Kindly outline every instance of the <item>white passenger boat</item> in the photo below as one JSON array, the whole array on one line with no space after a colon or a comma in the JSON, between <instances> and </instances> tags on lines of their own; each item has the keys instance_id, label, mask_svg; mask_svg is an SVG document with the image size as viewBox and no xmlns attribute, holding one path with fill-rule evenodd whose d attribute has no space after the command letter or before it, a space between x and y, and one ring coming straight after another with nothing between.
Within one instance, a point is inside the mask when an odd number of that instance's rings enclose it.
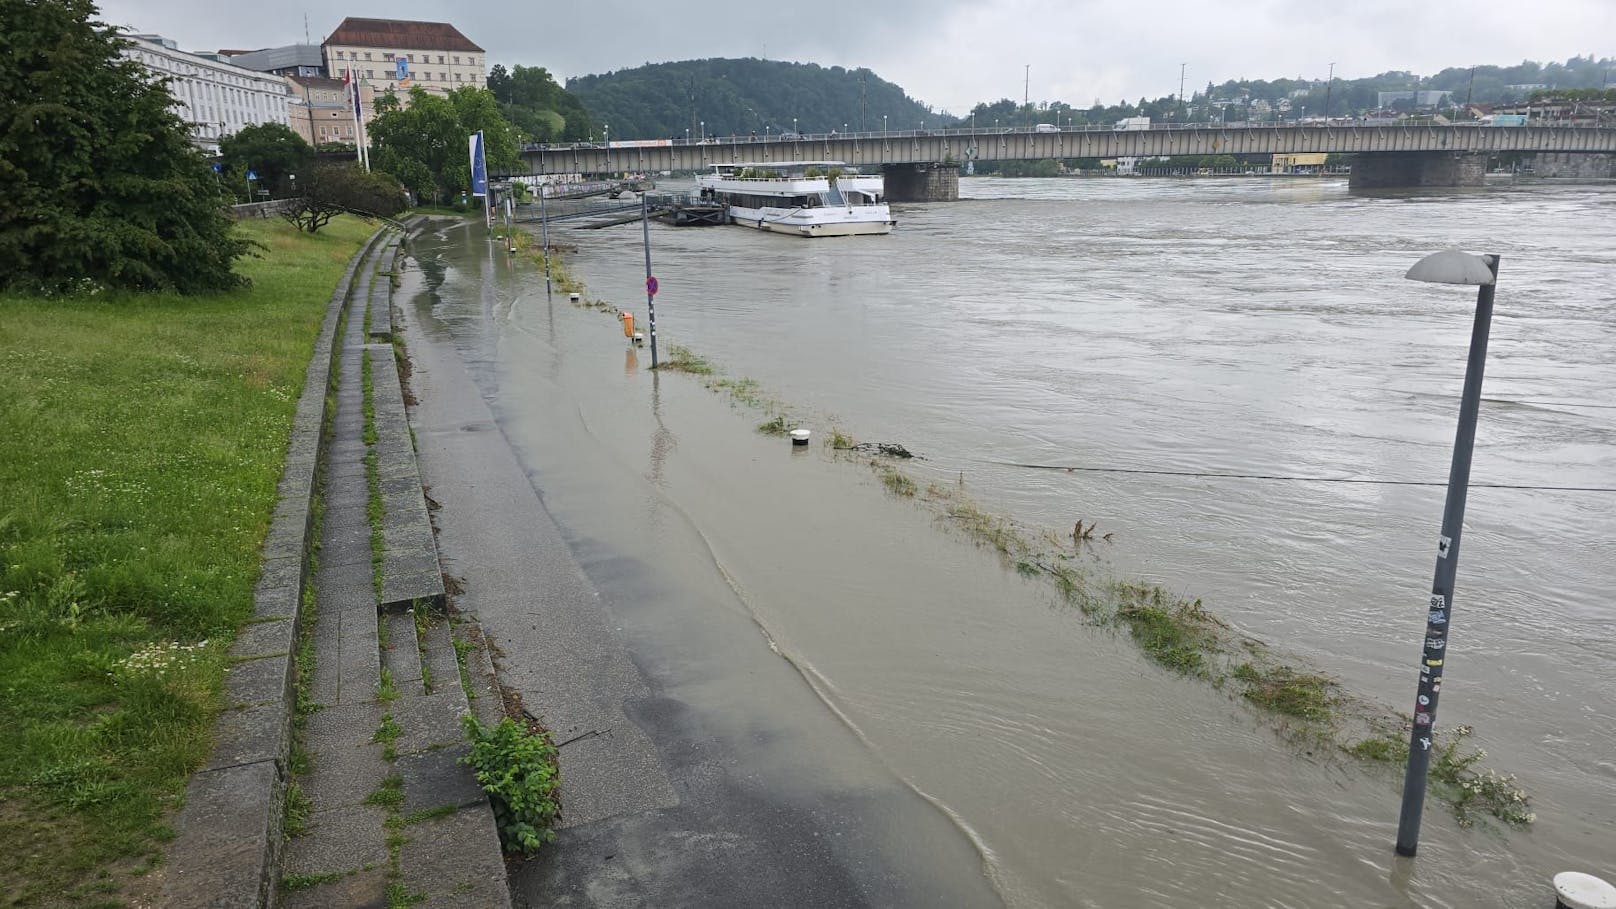
<instances>
[{"instance_id":1,"label":"white passenger boat","mask_svg":"<svg viewBox=\"0 0 1616 909\"><path fill-rule=\"evenodd\" d=\"M697 176L701 198L726 204L732 224L805 237L819 237L890 233L895 224L885 200L883 176L862 174L839 161L806 161L800 162L740 163L715 165L711 173Z\"/></svg>"}]
</instances>

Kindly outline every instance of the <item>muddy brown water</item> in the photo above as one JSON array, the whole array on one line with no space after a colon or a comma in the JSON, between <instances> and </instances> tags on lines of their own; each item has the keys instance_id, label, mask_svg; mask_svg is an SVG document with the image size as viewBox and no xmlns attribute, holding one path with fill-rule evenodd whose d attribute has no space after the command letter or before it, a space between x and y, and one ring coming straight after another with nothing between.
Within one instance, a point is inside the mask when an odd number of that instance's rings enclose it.
<instances>
[{"instance_id":1,"label":"muddy brown water","mask_svg":"<svg viewBox=\"0 0 1616 909\"><path fill-rule=\"evenodd\" d=\"M833 426L861 440L899 442L923 458L904 466L921 483L963 484L984 507L1038 528L1096 522L1113 540L1092 547L1108 573L1165 584L1363 697L1393 709L1412 698L1443 489L1025 469L1013 465L1445 481L1474 292L1401 280L1420 254L1452 245L1504 255L1473 477L1477 484L1616 486L1616 187L1542 185L1423 195L1357 196L1338 182L963 180L960 203L895 207L900 226L890 237L808 242L732 229L652 228L660 343L682 343L787 402L822 436ZM492 253L475 228L455 227L416 241L434 312L452 333L552 512L592 566L628 561L670 587L758 622L757 648L777 648L892 775L933 802L982 859L982 871L1008 905L1545 906L1546 878L1570 867L1616 877L1616 608L1616 495L1482 488L1471 491L1441 725L1471 724L1491 766L1518 775L1539 817L1530 831L1462 827L1433 802L1415 862L1392 857L1401 774L1298 750L1232 697L1152 666L1126 638L1098 628L940 523L924 505L885 494L873 471L816 444L804 452L754 430L765 415L707 391L695 377L651 373L649 350L627 350L614 318L546 295L541 271ZM646 317L638 226L565 233L589 292ZM760 710L714 652L685 696L713 709ZM638 604L612 607L643 655L679 621ZM591 572L612 603L612 572Z\"/></svg>"}]
</instances>

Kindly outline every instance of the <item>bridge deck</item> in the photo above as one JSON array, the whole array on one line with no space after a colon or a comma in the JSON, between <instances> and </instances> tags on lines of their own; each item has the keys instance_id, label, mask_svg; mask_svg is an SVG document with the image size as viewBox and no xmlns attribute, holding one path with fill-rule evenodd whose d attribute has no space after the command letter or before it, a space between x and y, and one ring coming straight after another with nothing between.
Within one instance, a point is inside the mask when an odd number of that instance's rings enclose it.
<instances>
[{"instance_id":1,"label":"bridge deck","mask_svg":"<svg viewBox=\"0 0 1616 909\"><path fill-rule=\"evenodd\" d=\"M1476 125L1319 125L1192 126L1123 131L1088 127L1039 132L1023 129L883 132L815 136L796 139L730 137L695 140L670 139L559 146L531 146L522 152L529 173L598 173L632 171L702 170L717 164L756 161L836 160L857 166L943 162L1235 154L1425 152L1537 152L1616 153L1616 127L1589 125L1491 127Z\"/></svg>"}]
</instances>

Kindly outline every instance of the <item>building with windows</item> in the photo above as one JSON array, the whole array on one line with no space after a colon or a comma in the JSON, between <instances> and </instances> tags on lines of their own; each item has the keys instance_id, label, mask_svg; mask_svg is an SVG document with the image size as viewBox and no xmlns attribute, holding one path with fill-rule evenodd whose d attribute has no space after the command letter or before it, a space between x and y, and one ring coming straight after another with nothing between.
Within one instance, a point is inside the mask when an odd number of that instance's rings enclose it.
<instances>
[{"instance_id":1,"label":"building with windows","mask_svg":"<svg viewBox=\"0 0 1616 909\"><path fill-rule=\"evenodd\" d=\"M444 23L347 17L322 44L327 75L337 79L350 70L376 92L395 91L406 103L409 89L419 87L440 96L463 86L486 87L487 63L485 52L452 25Z\"/></svg>"},{"instance_id":2,"label":"building with windows","mask_svg":"<svg viewBox=\"0 0 1616 909\"><path fill-rule=\"evenodd\" d=\"M175 98L177 115L191 126L192 140L210 154L217 153L219 140L247 126L263 123L288 124L288 82L280 76L256 71L233 64L221 55L187 53L179 50L175 41L155 34L125 35L128 43L121 52L124 56L143 65L156 76L170 78L169 89Z\"/></svg>"},{"instance_id":3,"label":"building with windows","mask_svg":"<svg viewBox=\"0 0 1616 909\"><path fill-rule=\"evenodd\" d=\"M315 77L326 76L323 53L320 45L306 44L296 44L279 47L247 51L220 50L220 54L228 56L233 64L257 71L268 72L283 76Z\"/></svg>"},{"instance_id":4,"label":"building with windows","mask_svg":"<svg viewBox=\"0 0 1616 909\"><path fill-rule=\"evenodd\" d=\"M289 109L290 126L312 146L334 143L352 146L357 144L353 110L348 86L343 80L316 76L308 77L290 76L292 99ZM360 83L360 103L367 122L372 118L373 90Z\"/></svg>"}]
</instances>

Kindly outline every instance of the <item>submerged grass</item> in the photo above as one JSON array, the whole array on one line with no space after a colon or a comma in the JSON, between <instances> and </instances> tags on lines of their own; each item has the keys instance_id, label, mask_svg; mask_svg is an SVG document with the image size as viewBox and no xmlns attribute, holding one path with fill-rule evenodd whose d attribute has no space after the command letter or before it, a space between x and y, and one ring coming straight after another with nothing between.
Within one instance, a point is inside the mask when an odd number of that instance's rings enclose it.
<instances>
[{"instance_id":1,"label":"submerged grass","mask_svg":"<svg viewBox=\"0 0 1616 909\"><path fill-rule=\"evenodd\" d=\"M230 639L252 612L252 592L304 373L332 288L372 227L346 216L309 236L278 220L243 222L237 230L264 245L259 256L239 264L251 288L191 297L110 293L42 299L0 294L0 680L0 722L8 737L0 753L0 854L7 856L0 897L5 904L130 902L118 897L157 856L188 774L209 754Z\"/></svg>"},{"instance_id":2,"label":"submerged grass","mask_svg":"<svg viewBox=\"0 0 1616 909\"><path fill-rule=\"evenodd\" d=\"M684 372L694 375L709 376L714 374L716 370L710 362L684 346L670 343L667 347L667 352L658 365L658 369Z\"/></svg>"}]
</instances>

